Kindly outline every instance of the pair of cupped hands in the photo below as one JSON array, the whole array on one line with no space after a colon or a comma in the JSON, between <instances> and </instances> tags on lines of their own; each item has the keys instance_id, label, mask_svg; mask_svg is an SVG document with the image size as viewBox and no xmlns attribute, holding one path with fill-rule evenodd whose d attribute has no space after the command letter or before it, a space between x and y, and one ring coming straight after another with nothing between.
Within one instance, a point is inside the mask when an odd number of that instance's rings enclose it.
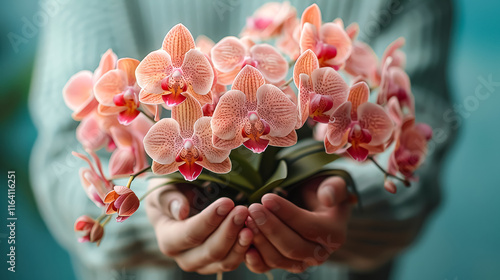
<instances>
[{"instance_id":1,"label":"pair of cupped hands","mask_svg":"<svg viewBox=\"0 0 500 280\"><path fill-rule=\"evenodd\" d=\"M262 197L261 202L252 204L248 207L235 205L231 199L223 197L213 202L201 211L197 211L193 206L193 185L168 185L159 189L147 197L147 213L154 227L159 247L162 253L176 261L179 267L185 271L207 274L235 270L243 261L252 272L263 273L276 268L284 269L290 272L299 273L310 267L322 264L345 242L348 220L350 215L349 196L344 179L339 176L312 180L297 191L298 206L290 201L275 194L267 194ZM159 182L151 181L150 186Z\"/></svg>"}]
</instances>

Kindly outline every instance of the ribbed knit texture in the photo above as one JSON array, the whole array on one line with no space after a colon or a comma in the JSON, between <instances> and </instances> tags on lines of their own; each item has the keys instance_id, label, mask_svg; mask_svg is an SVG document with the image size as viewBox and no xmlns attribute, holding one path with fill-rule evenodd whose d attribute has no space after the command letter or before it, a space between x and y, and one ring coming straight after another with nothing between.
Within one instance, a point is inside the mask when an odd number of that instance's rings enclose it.
<instances>
[{"instance_id":1,"label":"ribbed knit texture","mask_svg":"<svg viewBox=\"0 0 500 280\"><path fill-rule=\"evenodd\" d=\"M165 35L171 27L180 22L189 28L195 38L202 33L216 41L228 35L238 35L246 20L265 1L221 0L180 0L174 1L132 0L124 1L116 0L56 1L52 3L60 8L51 18L41 34L34 78L31 91L30 107L39 135L34 150L31 164L32 184L40 210L52 233L71 254L80 279L205 279L199 275L183 273L161 254L157 247L154 232L142 208L123 224L111 223L106 227L105 239L100 246L77 243L73 228L74 219L83 214L97 216L99 211L87 198L80 184L78 173L84 162L71 156L71 151L83 151L75 137L76 122L71 119L71 113L62 100L62 88L71 75L83 69L94 70L102 54L110 47L120 57L130 57L141 59L149 52L159 48ZM359 23L362 31L360 38L373 46L379 57L390 42L401 36L406 37L407 69L411 77L415 96L418 120L427 122L434 128L443 128L451 140L452 132L443 118L443 112L450 106L445 72L447 60L451 18L450 0L393 1L392 5L384 0L324 0L315 2L321 7L324 22L341 17L347 25L355 21ZM448 141L439 144L420 171L420 182L409 189L399 188L400 192L396 197L383 191L383 175L371 165L359 165L346 160L335 162L334 166L350 171L361 194L365 207L363 211L354 211L346 251L360 258L391 258L398 252L392 248L404 248L414 237L423 220L439 200L439 182L440 164ZM347 279L347 269L334 265L325 265L308 271L309 278L288 278L276 271L276 279ZM265 279L264 275L255 275L243 267L226 275L224 279ZM369 234L373 227L386 232L379 248L374 245L373 236ZM297 8L299 16L310 1L290 1ZM140 195L146 187L146 182L136 181ZM214 275L206 279L215 279Z\"/></svg>"}]
</instances>

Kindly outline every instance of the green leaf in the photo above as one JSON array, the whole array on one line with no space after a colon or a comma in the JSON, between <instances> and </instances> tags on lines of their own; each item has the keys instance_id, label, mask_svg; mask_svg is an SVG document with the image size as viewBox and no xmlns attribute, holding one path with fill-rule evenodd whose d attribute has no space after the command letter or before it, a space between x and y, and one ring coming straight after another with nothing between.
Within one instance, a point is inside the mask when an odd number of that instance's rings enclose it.
<instances>
[{"instance_id":1,"label":"green leaf","mask_svg":"<svg viewBox=\"0 0 500 280\"><path fill-rule=\"evenodd\" d=\"M304 156L310 153L322 151L324 154L324 143L320 142L313 139L307 139L299 141L296 145L290 147L284 148L277 154L276 159L284 159L288 162Z\"/></svg>"},{"instance_id":2,"label":"green leaf","mask_svg":"<svg viewBox=\"0 0 500 280\"><path fill-rule=\"evenodd\" d=\"M311 176L321 170L327 164L334 161L341 156L334 154L327 154L323 151L319 152L311 153L305 155L292 161L287 161L288 167L288 173L290 174L286 179L281 185L281 187L285 188L297 183Z\"/></svg>"},{"instance_id":3,"label":"green leaf","mask_svg":"<svg viewBox=\"0 0 500 280\"><path fill-rule=\"evenodd\" d=\"M278 166L275 171L268 180L265 185L252 194L249 199L249 202L252 203L258 202L263 195L269 192L280 185L287 177L288 173L287 163L283 160L281 160L278 165Z\"/></svg>"},{"instance_id":4,"label":"green leaf","mask_svg":"<svg viewBox=\"0 0 500 280\"><path fill-rule=\"evenodd\" d=\"M260 175L257 169L253 167L251 163L247 160L249 159L244 157L239 153L232 153L230 157L232 164L232 170L230 174L238 175L243 178L250 184L249 188L253 190L262 185L262 180Z\"/></svg>"}]
</instances>

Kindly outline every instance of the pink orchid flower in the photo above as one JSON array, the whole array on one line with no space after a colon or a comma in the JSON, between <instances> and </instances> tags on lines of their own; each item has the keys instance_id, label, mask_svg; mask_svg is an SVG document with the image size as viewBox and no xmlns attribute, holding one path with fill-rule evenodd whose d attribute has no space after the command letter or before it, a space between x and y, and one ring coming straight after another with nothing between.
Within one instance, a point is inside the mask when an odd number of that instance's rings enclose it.
<instances>
[{"instance_id":1,"label":"pink orchid flower","mask_svg":"<svg viewBox=\"0 0 500 280\"><path fill-rule=\"evenodd\" d=\"M201 35L196 38L196 46L202 53L206 55L213 69L214 73L214 81L210 92L212 97L212 102L206 104L202 106L203 112L203 116L212 116L215 109L221 96L227 91L226 86L219 81L217 72L213 65L211 58L211 50L215 44L212 40L205 36Z\"/></svg>"},{"instance_id":2,"label":"pink orchid flower","mask_svg":"<svg viewBox=\"0 0 500 280\"><path fill-rule=\"evenodd\" d=\"M116 69L111 70L103 75L97 82L94 87L94 91L96 99L100 103L98 109L99 113L103 115L114 115L118 114L118 119L120 124L127 125L131 123L140 113L138 109L139 105L138 94L140 89L136 83L135 71L139 63L139 60L128 58L123 58L118 60Z\"/></svg>"},{"instance_id":3,"label":"pink orchid flower","mask_svg":"<svg viewBox=\"0 0 500 280\"><path fill-rule=\"evenodd\" d=\"M309 49L311 49L317 56L321 67L332 67L337 70L342 66L351 54L352 50L352 44L351 40L346 32L342 21L338 19L333 22L322 24L321 12L319 8L315 3L304 10L301 20L300 48L302 53Z\"/></svg>"},{"instance_id":4,"label":"pink orchid flower","mask_svg":"<svg viewBox=\"0 0 500 280\"><path fill-rule=\"evenodd\" d=\"M103 172L101 162L99 158L96 154L89 150L88 153L93 157L95 164L95 168L91 160L86 156L82 154L76 152L72 152L73 155L77 157L82 159L88 163L89 168L80 168L80 177L81 183L86 193L90 200L94 202L98 207L104 207L104 198L108 191L113 188L112 182L107 179ZM97 169L99 173L95 170Z\"/></svg>"},{"instance_id":5,"label":"pink orchid flower","mask_svg":"<svg viewBox=\"0 0 500 280\"><path fill-rule=\"evenodd\" d=\"M299 42L300 38L300 30L301 26L299 18L294 17L284 23L282 34L276 39L276 44L277 48L285 54L289 56L290 59L295 60L299 57L300 53L300 46Z\"/></svg>"},{"instance_id":6,"label":"pink orchid flower","mask_svg":"<svg viewBox=\"0 0 500 280\"><path fill-rule=\"evenodd\" d=\"M388 172L393 175L396 175L399 171L407 180L416 180L413 174L423 162L427 153L427 143L432 137L432 130L428 125L421 123L415 125L414 118L407 118L405 122L403 123L401 131L397 140L395 148L389 159Z\"/></svg>"},{"instance_id":7,"label":"pink orchid flower","mask_svg":"<svg viewBox=\"0 0 500 280\"><path fill-rule=\"evenodd\" d=\"M104 116L100 114L95 110L95 111L87 116L81 121L76 130L76 136L78 141L87 149L94 151L98 150L105 146L106 146L109 151L115 150L115 145L109 133L109 128L113 126L118 126L120 125L116 117L112 116Z\"/></svg>"},{"instance_id":8,"label":"pink orchid flower","mask_svg":"<svg viewBox=\"0 0 500 280\"><path fill-rule=\"evenodd\" d=\"M140 202L137 196L131 189L124 186L115 186L114 189L107 194L104 200L104 202L108 204L106 211L107 216L118 212L118 216L116 218L116 222L122 222L129 218L132 214L136 212L139 207Z\"/></svg>"},{"instance_id":9,"label":"pink orchid flower","mask_svg":"<svg viewBox=\"0 0 500 280\"><path fill-rule=\"evenodd\" d=\"M347 33L351 39L352 43L352 52L349 58L347 59L344 70L349 74L354 77L359 77L364 80L369 82L372 87L378 86L379 82L378 73L379 62L377 56L371 47L367 44L356 39L359 32L359 24L353 23L346 28Z\"/></svg>"},{"instance_id":10,"label":"pink orchid flower","mask_svg":"<svg viewBox=\"0 0 500 280\"><path fill-rule=\"evenodd\" d=\"M229 159L230 149L220 149L213 146L212 141L212 130L210 124L211 117L202 117L202 109L199 103L192 98L187 97L185 101L179 105L172 108L172 118L162 119L151 128L144 139L144 145L146 152L153 160L152 170L156 174L169 174L179 170L186 180L191 181L195 180L201 173L202 169L205 168L215 173L228 173L231 169L231 163Z\"/></svg>"},{"instance_id":11,"label":"pink orchid flower","mask_svg":"<svg viewBox=\"0 0 500 280\"><path fill-rule=\"evenodd\" d=\"M364 161L370 152L381 152L385 147L385 143L390 139L393 129L393 122L385 111L380 105L368 102L369 94L369 90L368 85L364 82L359 82L351 87L349 94L348 100L335 110L331 117L325 139L325 147L327 153L333 153L344 146L349 143L348 154L358 161Z\"/></svg>"},{"instance_id":12,"label":"pink orchid flower","mask_svg":"<svg viewBox=\"0 0 500 280\"><path fill-rule=\"evenodd\" d=\"M79 72L72 76L63 88L63 97L66 105L73 111L72 115L73 119L80 121L94 111L98 105L98 101L95 99L93 89L95 84L100 77L115 67L117 57L110 48L102 57L99 66L93 73L85 70Z\"/></svg>"},{"instance_id":13,"label":"pink orchid flower","mask_svg":"<svg viewBox=\"0 0 500 280\"><path fill-rule=\"evenodd\" d=\"M242 68L248 65L254 66L260 71L267 81L271 83L277 82L284 79L288 71L288 64L285 58L272 46L268 44L256 44L248 38L239 39L233 36L229 36L224 38L220 41L212 48L211 53L212 61L215 67L220 73L220 82L227 85L231 84Z\"/></svg>"},{"instance_id":14,"label":"pink orchid flower","mask_svg":"<svg viewBox=\"0 0 500 280\"><path fill-rule=\"evenodd\" d=\"M414 114L414 97L412 93L410 79L407 73L401 68L397 66L392 66L392 59L390 56L386 61L384 67L382 71L382 80L380 86L380 90L377 97L377 103L383 105L387 103L392 97L396 97L402 109L407 110L410 114Z\"/></svg>"},{"instance_id":15,"label":"pink orchid flower","mask_svg":"<svg viewBox=\"0 0 500 280\"><path fill-rule=\"evenodd\" d=\"M188 94L203 104L207 103L211 103L211 97L209 93L214 79L214 74L210 63L203 53L196 49L194 40L189 30L183 24L178 24L169 31L164 39L161 49L150 53L141 61L136 70L137 83L142 89L139 96L140 102L147 104L160 104L164 103L168 106L175 106L181 104L186 98Z\"/></svg>"},{"instance_id":16,"label":"pink orchid flower","mask_svg":"<svg viewBox=\"0 0 500 280\"><path fill-rule=\"evenodd\" d=\"M263 152L268 145L284 147L294 145L297 140L297 135L294 129L297 122L297 109L295 104L276 86L269 84L265 84L264 76L254 67L247 65L241 71L235 79L232 89L222 96L212 118L213 142L216 147L227 149L234 149L242 144L254 152L259 153Z\"/></svg>"},{"instance_id":17,"label":"pink orchid flower","mask_svg":"<svg viewBox=\"0 0 500 280\"><path fill-rule=\"evenodd\" d=\"M252 17L247 18L246 25L240 35L241 37L248 36L254 39L263 40L267 40L280 34L286 22L295 18L296 16L296 9L287 1L283 2L270 2L265 4L256 10L252 16Z\"/></svg>"},{"instance_id":18,"label":"pink orchid flower","mask_svg":"<svg viewBox=\"0 0 500 280\"><path fill-rule=\"evenodd\" d=\"M101 224L95 220L85 215L78 218L74 224L74 228L75 232L79 232L84 235L77 240L82 243L87 242L97 242L97 246L103 238L104 230Z\"/></svg>"},{"instance_id":19,"label":"pink orchid flower","mask_svg":"<svg viewBox=\"0 0 500 280\"><path fill-rule=\"evenodd\" d=\"M306 50L297 60L294 70L294 81L298 84L299 92L298 102L299 110L299 120L298 127L302 126L306 121L309 116L315 121L323 123L328 123L331 115L339 106L347 100L348 92L349 88L341 76L333 69L329 67L318 68L319 64L317 57L311 50Z\"/></svg>"}]
</instances>

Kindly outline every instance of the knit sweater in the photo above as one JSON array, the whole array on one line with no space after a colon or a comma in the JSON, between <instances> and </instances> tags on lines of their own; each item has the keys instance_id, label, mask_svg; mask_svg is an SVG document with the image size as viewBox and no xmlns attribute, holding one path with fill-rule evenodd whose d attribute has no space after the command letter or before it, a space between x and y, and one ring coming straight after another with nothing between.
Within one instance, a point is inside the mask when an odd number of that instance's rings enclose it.
<instances>
[{"instance_id":1,"label":"knit sweater","mask_svg":"<svg viewBox=\"0 0 500 280\"><path fill-rule=\"evenodd\" d=\"M31 113L38 130L38 137L33 152L31 163L32 185L41 213L52 233L71 255L79 279L215 279L215 277L182 272L173 261L162 255L157 246L154 231L142 208L123 224L111 223L106 226L105 239L98 248L93 244L81 244L76 241L73 225L77 217L83 214L97 216L100 212L87 197L80 185L78 171L85 163L72 157L71 151L83 151L75 136L76 122L71 119L71 112L63 102L62 89L71 75L83 69L94 70L102 54L110 47L120 57L132 57L140 60L150 51L158 49L165 35L171 27L180 22L190 30L194 37L204 34L216 42L227 35L238 35L247 17L266 1L220 0L194 0L160 1L148 0L70 1L55 0L47 1L55 8L41 34L30 98ZM450 0L389 1L381 0L321 0L316 2L321 8L323 20L328 22L340 16L347 25L357 21L361 27L360 39L371 45L379 56L390 42L401 36L406 36L407 70L412 80L412 89L415 96L417 120L425 122L446 135L432 142L428 158L418 173L420 180L410 188L398 187L399 193L394 197L383 190L383 176L372 164L357 164L348 159L333 162L332 167L344 169L350 173L359 192L364 205L363 210L354 210L349 226L347 242L343 251L332 255L332 261L317 268L311 268L302 275L292 275L280 270L272 271L277 279L355 279L349 267L353 259L359 264L368 263L375 259L391 260L414 239L424 220L439 201L439 184L442 158L453 134L443 114L449 105L446 71L452 10ZM238 270L225 274L225 279L266 279L263 275L252 274L243 264ZM296 7L299 15L312 1L291 0L291 4ZM146 188L146 182L134 183L140 196ZM387 154L381 156L380 161L385 162Z\"/></svg>"}]
</instances>

